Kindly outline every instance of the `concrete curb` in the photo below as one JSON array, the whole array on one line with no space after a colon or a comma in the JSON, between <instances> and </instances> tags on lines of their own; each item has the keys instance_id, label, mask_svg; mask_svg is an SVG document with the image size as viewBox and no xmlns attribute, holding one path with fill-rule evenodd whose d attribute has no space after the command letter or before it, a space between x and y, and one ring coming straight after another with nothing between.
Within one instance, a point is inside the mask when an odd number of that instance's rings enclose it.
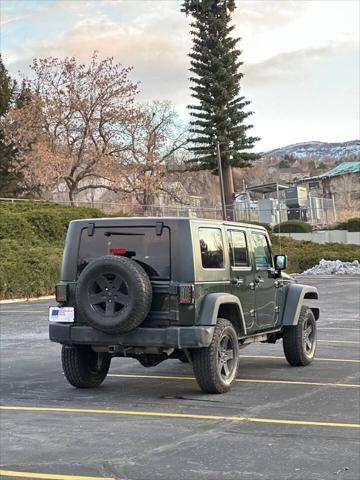
<instances>
[{"instance_id":1,"label":"concrete curb","mask_svg":"<svg viewBox=\"0 0 360 480\"><path fill-rule=\"evenodd\" d=\"M55 296L53 295L49 296L44 296L28 298L8 299L4 300L0 300L0 305L3 304L17 303L24 302L30 302L40 300L50 300L55 299Z\"/></svg>"}]
</instances>

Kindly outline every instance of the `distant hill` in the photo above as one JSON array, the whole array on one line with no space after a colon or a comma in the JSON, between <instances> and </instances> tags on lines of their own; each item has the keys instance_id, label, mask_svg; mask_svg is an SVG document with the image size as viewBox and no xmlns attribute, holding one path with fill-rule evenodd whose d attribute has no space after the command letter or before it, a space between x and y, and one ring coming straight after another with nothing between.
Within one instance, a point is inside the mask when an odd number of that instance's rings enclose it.
<instances>
[{"instance_id":1,"label":"distant hill","mask_svg":"<svg viewBox=\"0 0 360 480\"><path fill-rule=\"evenodd\" d=\"M360 140L355 140L339 143L330 143L315 141L306 142L290 145L263 153L261 159L264 160L281 158L289 154L299 160L307 158L317 160L354 161L360 160Z\"/></svg>"}]
</instances>

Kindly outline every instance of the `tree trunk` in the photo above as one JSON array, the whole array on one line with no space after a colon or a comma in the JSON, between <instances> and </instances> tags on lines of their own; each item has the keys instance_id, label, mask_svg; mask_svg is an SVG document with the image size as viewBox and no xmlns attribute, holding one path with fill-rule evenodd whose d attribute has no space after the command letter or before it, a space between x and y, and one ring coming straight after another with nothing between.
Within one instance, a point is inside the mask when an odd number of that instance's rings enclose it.
<instances>
[{"instance_id":1,"label":"tree trunk","mask_svg":"<svg viewBox=\"0 0 360 480\"><path fill-rule=\"evenodd\" d=\"M226 208L226 214L227 220L234 220L234 211L233 207L234 199L234 184L233 177L232 166L222 164L223 181L224 187L224 192Z\"/></svg>"},{"instance_id":2,"label":"tree trunk","mask_svg":"<svg viewBox=\"0 0 360 480\"><path fill-rule=\"evenodd\" d=\"M74 203L74 199L75 189L71 187L69 189L69 197L70 203L73 207Z\"/></svg>"}]
</instances>

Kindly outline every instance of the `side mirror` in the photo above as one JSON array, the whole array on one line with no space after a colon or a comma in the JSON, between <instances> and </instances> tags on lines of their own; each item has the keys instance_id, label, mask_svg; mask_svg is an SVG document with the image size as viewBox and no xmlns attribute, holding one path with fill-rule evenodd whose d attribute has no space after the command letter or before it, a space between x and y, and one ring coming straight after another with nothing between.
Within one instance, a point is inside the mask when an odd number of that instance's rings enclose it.
<instances>
[{"instance_id":1,"label":"side mirror","mask_svg":"<svg viewBox=\"0 0 360 480\"><path fill-rule=\"evenodd\" d=\"M285 255L275 255L274 259L275 269L275 270L279 271L284 270L287 268L287 256Z\"/></svg>"}]
</instances>

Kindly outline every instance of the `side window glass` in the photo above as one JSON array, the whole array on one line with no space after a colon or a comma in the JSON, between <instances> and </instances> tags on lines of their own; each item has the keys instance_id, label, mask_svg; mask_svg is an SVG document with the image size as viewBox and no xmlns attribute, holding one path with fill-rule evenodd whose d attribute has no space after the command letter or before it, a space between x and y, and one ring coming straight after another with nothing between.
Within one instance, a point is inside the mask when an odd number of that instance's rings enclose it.
<instances>
[{"instance_id":1,"label":"side window glass","mask_svg":"<svg viewBox=\"0 0 360 480\"><path fill-rule=\"evenodd\" d=\"M202 262L203 269L218 268L224 268L224 250L221 230L214 228L199 228L199 237Z\"/></svg>"},{"instance_id":2,"label":"side window glass","mask_svg":"<svg viewBox=\"0 0 360 480\"><path fill-rule=\"evenodd\" d=\"M230 253L231 265L235 267L246 267L250 265L249 260L248 251L245 233L240 231L230 230L228 234Z\"/></svg>"},{"instance_id":3,"label":"side window glass","mask_svg":"<svg viewBox=\"0 0 360 480\"><path fill-rule=\"evenodd\" d=\"M271 252L266 236L262 234L252 233L252 237L254 246L255 262L257 269L264 269L271 268L273 265Z\"/></svg>"}]
</instances>

